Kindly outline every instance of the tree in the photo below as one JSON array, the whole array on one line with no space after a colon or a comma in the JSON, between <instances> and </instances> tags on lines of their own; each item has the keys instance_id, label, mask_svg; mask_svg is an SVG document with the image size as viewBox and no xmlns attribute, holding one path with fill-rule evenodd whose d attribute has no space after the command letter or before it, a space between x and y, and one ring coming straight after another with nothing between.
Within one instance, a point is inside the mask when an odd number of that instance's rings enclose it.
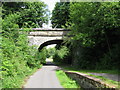
<instances>
[{"instance_id":1,"label":"tree","mask_svg":"<svg viewBox=\"0 0 120 90\"><path fill-rule=\"evenodd\" d=\"M71 28L69 28L73 31L71 33L75 36L71 38L71 41L74 48L73 49L77 48L76 49L76 52L80 53L81 55L78 54L73 51L74 61L76 57L76 62L80 68L95 68L97 67L109 69L109 67L113 68L117 68L117 66L114 66L112 62L116 61L118 64L118 60L120 59L114 57L113 53L112 53L115 49L114 50L114 45L119 45L120 35L119 26L120 22L120 18L119 16L120 10L119 12L120 7L119 2L110 2L104 3L106 2L99 3L101 2L78 3L71 3L70 8L70 12ZM103 62L107 62L110 61L110 63L104 67L99 67L101 66L100 63ZM116 54L120 54L119 53L116 49ZM116 48L120 49L116 46L115 48ZM96 64L96 66L92 65L95 64ZM112 67L111 66L112 64Z\"/></svg>"},{"instance_id":2,"label":"tree","mask_svg":"<svg viewBox=\"0 0 120 90\"><path fill-rule=\"evenodd\" d=\"M72 22L71 27L72 31L73 32L71 33L75 35L74 39L77 39L82 41L83 46L87 45L87 46L91 45L94 46L100 44L102 44L106 42L107 38L111 41L111 44L115 43L115 39L113 42L112 38L113 39L117 37L119 38L119 36L114 34L118 32L119 33L118 29L119 25L119 13L118 8L120 8L118 4L120 3L116 3L112 2L114 3L75 3L71 5L70 12L70 18ZM115 37L110 37L113 36Z\"/></svg>"},{"instance_id":3,"label":"tree","mask_svg":"<svg viewBox=\"0 0 120 90\"><path fill-rule=\"evenodd\" d=\"M4 19L7 15L11 14L16 13L21 17L17 19L16 22L19 26L21 29L21 27L25 27L29 28L30 27L34 28L38 27L42 27L43 22L44 23L47 23L48 22L48 18L49 12L47 8L47 5L42 2L4 2L3 5L3 17Z\"/></svg>"},{"instance_id":4,"label":"tree","mask_svg":"<svg viewBox=\"0 0 120 90\"><path fill-rule=\"evenodd\" d=\"M28 36L27 31L29 30L24 28L24 30L23 31L19 31L18 28L25 27L29 27L30 24L30 27L38 27L36 22L37 22L41 21L42 23L47 21L47 16L45 16L47 13L46 5L44 3L40 2L39 3L35 2L36 3L28 2L8 2L10 3L5 2L4 4L3 2L3 10L2 29L2 48L0 48L0 51L2 51L1 56L2 54L2 60L1 65L2 63L1 71L2 77L0 77L1 79L2 84L3 84L1 88L21 88L23 82L25 77L29 75L34 71L32 70L34 70L41 67L41 63L45 62L46 56L46 51L44 51L40 53L38 53L36 48L34 47L36 46L29 46L27 36ZM25 24L26 23L28 24Z\"/></svg>"},{"instance_id":5,"label":"tree","mask_svg":"<svg viewBox=\"0 0 120 90\"><path fill-rule=\"evenodd\" d=\"M62 28L62 26L65 26L66 27L65 23L66 25L66 23L69 19L69 11L70 3L68 2L57 2L53 11L52 10L52 15L51 20L53 29L54 28Z\"/></svg>"}]
</instances>

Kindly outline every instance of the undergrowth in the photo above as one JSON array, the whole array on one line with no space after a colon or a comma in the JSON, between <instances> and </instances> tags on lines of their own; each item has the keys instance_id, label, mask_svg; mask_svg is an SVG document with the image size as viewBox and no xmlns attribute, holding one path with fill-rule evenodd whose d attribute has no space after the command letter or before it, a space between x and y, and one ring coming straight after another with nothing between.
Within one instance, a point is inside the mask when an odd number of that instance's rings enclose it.
<instances>
[{"instance_id":1,"label":"undergrowth","mask_svg":"<svg viewBox=\"0 0 120 90\"><path fill-rule=\"evenodd\" d=\"M30 29L24 29L20 31L19 29L18 31L19 25L15 23L15 19L19 18L19 15L15 14L14 14L7 16L3 21L2 41L2 48L0 48L0 50L3 52L1 53L2 59L2 63L1 72L0 72L2 75L0 78L1 78L2 84L1 88L21 88L22 84L24 83L24 79L31 74L38 68L40 68L45 59L46 56L44 51L43 49L40 53L36 48L36 46L29 46L28 44L27 33L28 33Z\"/></svg>"}]
</instances>

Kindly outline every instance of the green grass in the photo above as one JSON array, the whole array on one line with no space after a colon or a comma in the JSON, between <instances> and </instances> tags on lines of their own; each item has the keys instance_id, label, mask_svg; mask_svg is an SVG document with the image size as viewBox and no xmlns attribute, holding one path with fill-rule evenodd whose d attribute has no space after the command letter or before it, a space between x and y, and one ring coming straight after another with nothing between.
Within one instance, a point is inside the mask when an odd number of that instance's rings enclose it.
<instances>
[{"instance_id":1,"label":"green grass","mask_svg":"<svg viewBox=\"0 0 120 90\"><path fill-rule=\"evenodd\" d=\"M107 84L111 86L113 86L117 88L120 88L120 82L114 81L106 78L102 76L98 76L90 74L87 73L87 75L100 79Z\"/></svg>"},{"instance_id":2,"label":"green grass","mask_svg":"<svg viewBox=\"0 0 120 90\"><path fill-rule=\"evenodd\" d=\"M114 81L106 78L102 76L98 76L90 74L90 76L95 77L100 79L104 82L111 86L113 86L117 88L120 88L120 82Z\"/></svg>"},{"instance_id":3,"label":"green grass","mask_svg":"<svg viewBox=\"0 0 120 90\"><path fill-rule=\"evenodd\" d=\"M84 73L90 76L100 79L107 84L111 86L113 86L117 88L120 88L120 82L114 81L109 79L102 76L93 75L88 73L86 72L88 71L82 71L84 72L80 71L82 73ZM76 72L75 70L74 72Z\"/></svg>"},{"instance_id":4,"label":"green grass","mask_svg":"<svg viewBox=\"0 0 120 90\"><path fill-rule=\"evenodd\" d=\"M61 84L64 88L79 88L81 87L77 85L76 81L73 80L68 77L67 76L62 70L58 70L57 72L56 70L56 74Z\"/></svg>"},{"instance_id":5,"label":"green grass","mask_svg":"<svg viewBox=\"0 0 120 90\"><path fill-rule=\"evenodd\" d=\"M86 73L90 72L93 73L91 72L96 73L103 73L116 74L120 75L120 71L116 70L90 70L80 69L70 66L64 65L66 66L59 66L65 69L70 71L74 71Z\"/></svg>"},{"instance_id":6,"label":"green grass","mask_svg":"<svg viewBox=\"0 0 120 90\"><path fill-rule=\"evenodd\" d=\"M70 66L60 66L64 69L72 72L77 72L84 73L90 76L100 79L107 84L111 86L115 86L116 88L120 88L120 82L114 81L106 78L102 76L98 76L90 74L89 73L89 72L96 73L104 73L115 74L119 74L120 75L118 71L116 70L80 70Z\"/></svg>"}]
</instances>

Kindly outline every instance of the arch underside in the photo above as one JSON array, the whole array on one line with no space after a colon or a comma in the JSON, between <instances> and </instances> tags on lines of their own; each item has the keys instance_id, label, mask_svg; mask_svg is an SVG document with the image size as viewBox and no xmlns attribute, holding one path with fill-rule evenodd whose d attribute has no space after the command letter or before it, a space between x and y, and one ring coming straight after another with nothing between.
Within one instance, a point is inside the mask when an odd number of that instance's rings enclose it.
<instances>
[{"instance_id":1,"label":"arch underside","mask_svg":"<svg viewBox=\"0 0 120 90\"><path fill-rule=\"evenodd\" d=\"M59 39L55 40L51 40L47 41L40 45L40 47L38 48L39 52L42 48L43 50L43 47L53 44L62 44L63 40L62 39Z\"/></svg>"}]
</instances>

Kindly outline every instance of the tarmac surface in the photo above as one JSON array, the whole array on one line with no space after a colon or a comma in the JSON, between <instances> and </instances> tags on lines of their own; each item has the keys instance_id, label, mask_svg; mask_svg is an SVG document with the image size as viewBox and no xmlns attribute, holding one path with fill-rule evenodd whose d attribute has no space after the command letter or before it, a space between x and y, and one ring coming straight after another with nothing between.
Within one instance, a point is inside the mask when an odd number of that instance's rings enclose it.
<instances>
[{"instance_id":1,"label":"tarmac surface","mask_svg":"<svg viewBox=\"0 0 120 90\"><path fill-rule=\"evenodd\" d=\"M60 84L58 78L57 79L55 71L58 69L59 69L59 68L50 62L47 62L47 65L45 65L40 69L33 75L29 78L27 82L24 86L24 88L63 88Z\"/></svg>"},{"instance_id":2,"label":"tarmac surface","mask_svg":"<svg viewBox=\"0 0 120 90\"><path fill-rule=\"evenodd\" d=\"M65 89L61 86L59 81L57 77L56 78L56 74L55 71L59 69L60 69L60 68L56 66L52 63L52 59L46 59L47 62L46 65L45 65L35 73L33 74L35 75L30 76L30 77L27 81L27 82L23 87L25 90L29 88L39 88L37 89L41 88L45 88L50 90L51 88L51 90L54 89L60 89L64 90ZM109 74L105 73L89 73L91 74L99 76L102 76L112 80L120 82L120 75Z\"/></svg>"}]
</instances>

